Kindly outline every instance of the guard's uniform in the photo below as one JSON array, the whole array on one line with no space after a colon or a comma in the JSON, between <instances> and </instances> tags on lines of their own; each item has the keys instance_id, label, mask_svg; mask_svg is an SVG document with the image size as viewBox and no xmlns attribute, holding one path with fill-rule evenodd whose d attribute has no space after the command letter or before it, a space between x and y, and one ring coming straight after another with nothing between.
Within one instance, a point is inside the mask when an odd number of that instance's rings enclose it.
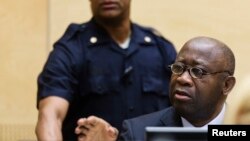
<instances>
[{"instance_id":1,"label":"guard's uniform","mask_svg":"<svg viewBox=\"0 0 250 141\"><path fill-rule=\"evenodd\" d=\"M176 50L170 42L153 33L151 29L142 27L136 24L132 24L132 31L130 44L128 49L123 49L119 47L117 43L113 40L93 19L86 24L71 24L61 39L55 43L53 51L51 52L42 72L38 79L38 101L43 98L49 96L58 96L64 98L69 101L70 105L69 110L63 125L63 132L64 140L76 140L76 136L74 130L77 124L77 120L82 117L86 117L92 115L98 116L108 121L112 126L117 127L120 131L123 120L156 111L164 108L170 105L168 94L171 71L166 68L166 66L172 64L176 57Z\"/></svg>"}]
</instances>

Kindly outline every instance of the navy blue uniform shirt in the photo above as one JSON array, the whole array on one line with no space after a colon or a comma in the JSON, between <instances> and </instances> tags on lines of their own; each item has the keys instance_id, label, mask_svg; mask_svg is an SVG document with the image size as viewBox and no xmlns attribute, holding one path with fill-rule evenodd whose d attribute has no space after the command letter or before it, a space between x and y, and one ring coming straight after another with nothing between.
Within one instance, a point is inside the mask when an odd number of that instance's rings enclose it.
<instances>
[{"instance_id":1,"label":"navy blue uniform shirt","mask_svg":"<svg viewBox=\"0 0 250 141\"><path fill-rule=\"evenodd\" d=\"M74 132L78 119L92 115L98 116L109 122L112 126L117 127L120 131L123 120L163 109L171 105L170 104L168 95L171 72L166 66L173 63L176 57L176 51L174 47L170 42L154 33L152 29L143 27L133 23L131 23L132 30L130 43L128 49L123 49L110 37L106 31L102 28L92 19L88 22L83 24L71 24L68 28L65 33L54 45L53 51L51 52L47 61L38 79L38 101L48 96L58 96L67 100L70 104L67 115L63 123L63 127L62 131L64 140L76 140L76 136Z\"/></svg>"}]
</instances>

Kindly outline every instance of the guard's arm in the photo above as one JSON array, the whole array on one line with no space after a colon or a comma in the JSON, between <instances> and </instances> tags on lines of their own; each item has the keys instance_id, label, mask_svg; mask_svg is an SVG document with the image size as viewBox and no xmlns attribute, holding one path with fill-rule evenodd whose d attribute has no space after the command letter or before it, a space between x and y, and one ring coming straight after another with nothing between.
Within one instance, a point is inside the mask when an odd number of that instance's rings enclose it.
<instances>
[{"instance_id":1,"label":"guard's arm","mask_svg":"<svg viewBox=\"0 0 250 141\"><path fill-rule=\"evenodd\" d=\"M61 141L63 140L61 131L62 127L62 124L67 112L69 105L68 101L62 98L54 96L50 96L48 97L43 99L39 101L38 109L39 109L38 119L36 127L36 133L38 141Z\"/></svg>"}]
</instances>

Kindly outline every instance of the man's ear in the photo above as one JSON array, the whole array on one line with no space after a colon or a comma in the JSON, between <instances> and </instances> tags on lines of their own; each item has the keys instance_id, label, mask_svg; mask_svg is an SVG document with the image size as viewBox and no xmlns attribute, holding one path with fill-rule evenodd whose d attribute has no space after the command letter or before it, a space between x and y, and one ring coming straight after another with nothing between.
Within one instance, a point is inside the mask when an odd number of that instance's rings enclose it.
<instances>
[{"instance_id":1,"label":"man's ear","mask_svg":"<svg viewBox=\"0 0 250 141\"><path fill-rule=\"evenodd\" d=\"M236 80L234 76L227 76L225 79L223 90L223 94L226 95L230 94L229 93L233 88L236 82Z\"/></svg>"}]
</instances>

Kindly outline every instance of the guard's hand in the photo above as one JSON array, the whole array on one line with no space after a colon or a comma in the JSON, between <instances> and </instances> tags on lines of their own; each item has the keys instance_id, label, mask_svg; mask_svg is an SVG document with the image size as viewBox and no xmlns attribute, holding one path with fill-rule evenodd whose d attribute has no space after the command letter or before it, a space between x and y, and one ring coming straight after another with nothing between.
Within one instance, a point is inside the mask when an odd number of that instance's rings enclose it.
<instances>
[{"instance_id":1,"label":"guard's hand","mask_svg":"<svg viewBox=\"0 0 250 141\"><path fill-rule=\"evenodd\" d=\"M110 125L109 123L102 119L95 116L91 116L87 118L82 118L78 120L76 130L75 128L75 132L78 136L78 141L116 141L116 140L118 136L118 130Z\"/></svg>"}]
</instances>

